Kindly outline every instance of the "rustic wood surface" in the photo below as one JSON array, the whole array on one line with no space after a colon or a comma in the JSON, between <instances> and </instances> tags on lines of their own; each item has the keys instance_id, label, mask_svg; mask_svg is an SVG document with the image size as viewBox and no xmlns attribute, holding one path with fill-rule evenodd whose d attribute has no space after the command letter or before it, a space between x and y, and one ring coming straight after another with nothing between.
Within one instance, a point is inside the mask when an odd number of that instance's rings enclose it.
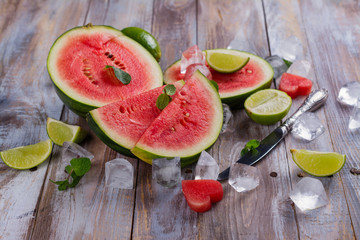
<instances>
[{"instance_id":1,"label":"rustic wood surface","mask_svg":"<svg viewBox=\"0 0 360 240\"><path fill-rule=\"evenodd\" d=\"M91 169L76 188L61 192L48 179L62 179L66 162L61 161L61 148L55 145L51 157L33 171L20 171L9 168L0 160L0 239L351 239L360 239L360 177L350 173L351 167L360 168L360 132L350 132L347 127L351 108L340 105L336 99L340 87L347 82L360 80L360 2L351 0L320 0L316 1L274 0L208 0L133 0L85 0L75 1L5 0L0 2L0 115L0 151L19 146L33 144L48 138L45 126L47 116L81 126L91 132L81 145L95 155ZM88 23L112 25L119 29L129 26L138 26L152 33L159 41L163 54L160 64L163 70L181 56L181 52L195 43L202 49L230 47L251 52L263 57L270 55L293 56L296 60L305 59L313 64L309 77L314 83L314 89L325 88L329 90L329 97L325 106L315 112L326 129L324 134L310 143L299 141L290 135L262 161L256 165L261 173L260 186L255 190L241 195L223 181L224 199L206 213L198 214L189 209L180 188L166 189L152 182L151 175L151 166L137 159L126 157L135 167L135 187L131 190L108 189L104 186L105 162L123 156L110 149L89 130L85 120L68 110L56 95L46 68L46 58L51 45L60 34L71 28ZM332 177L320 178L325 187L330 203L325 207L304 213L294 206L288 196L290 191L304 174L292 160L290 150L302 148L323 151L334 151L346 154L347 160L343 169ZM242 109L233 111L234 117L230 123L231 130L221 135L210 151L222 170L238 159L242 148L249 139L262 139L278 125L264 126L252 122ZM304 98L294 100L290 114L301 104ZM271 177L270 172L277 172L277 177Z\"/></svg>"}]
</instances>

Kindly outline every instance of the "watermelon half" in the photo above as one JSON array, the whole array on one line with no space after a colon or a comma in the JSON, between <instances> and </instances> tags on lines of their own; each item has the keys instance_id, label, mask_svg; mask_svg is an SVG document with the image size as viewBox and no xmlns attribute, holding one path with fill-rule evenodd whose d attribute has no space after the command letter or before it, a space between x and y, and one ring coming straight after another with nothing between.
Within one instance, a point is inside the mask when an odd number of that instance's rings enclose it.
<instances>
[{"instance_id":1,"label":"watermelon half","mask_svg":"<svg viewBox=\"0 0 360 240\"><path fill-rule=\"evenodd\" d=\"M157 97L162 94L164 86L159 87L123 100L117 101L93 110L88 113L86 118L90 127L101 140L110 147L118 152L131 157L135 156L130 151L135 145L145 131L161 112L156 105ZM184 84L184 80L173 83L177 90L175 94L171 97L176 97Z\"/></svg>"},{"instance_id":2,"label":"watermelon half","mask_svg":"<svg viewBox=\"0 0 360 240\"><path fill-rule=\"evenodd\" d=\"M247 52L229 49L213 49L208 51L239 55L244 58L250 57L249 62L241 69L233 73L221 73L214 70L209 67L212 76L212 80L216 81L219 87L219 92L222 102L226 103L233 107L243 107L243 104L247 97L256 91L270 87L273 78L274 72L270 64L262 58L253 54ZM181 74L180 69L180 59L166 69L164 73L164 82L168 84L184 78L184 74Z\"/></svg>"},{"instance_id":3,"label":"watermelon half","mask_svg":"<svg viewBox=\"0 0 360 240\"><path fill-rule=\"evenodd\" d=\"M223 120L223 113L221 101L218 93L215 87L211 84L207 78L197 70L187 81L178 94L152 123L146 130L134 147L131 151L139 158L151 164L152 159L163 157L169 158L179 156L181 159L182 166L188 165L197 160L200 153L211 146L217 139L221 129Z\"/></svg>"},{"instance_id":4,"label":"watermelon half","mask_svg":"<svg viewBox=\"0 0 360 240\"><path fill-rule=\"evenodd\" d=\"M82 27L76 27L62 34L54 43L50 50L47 61L47 66L49 74L55 86L55 89L60 98L71 110L83 117L89 111L115 101L123 100L129 97L157 87L161 86L163 78L160 66L154 58L141 44L126 36L120 31L109 26L96 26L89 25ZM111 69L105 69L106 65L114 66L123 70L131 75L131 81L127 86L120 82L111 71Z\"/></svg>"}]
</instances>

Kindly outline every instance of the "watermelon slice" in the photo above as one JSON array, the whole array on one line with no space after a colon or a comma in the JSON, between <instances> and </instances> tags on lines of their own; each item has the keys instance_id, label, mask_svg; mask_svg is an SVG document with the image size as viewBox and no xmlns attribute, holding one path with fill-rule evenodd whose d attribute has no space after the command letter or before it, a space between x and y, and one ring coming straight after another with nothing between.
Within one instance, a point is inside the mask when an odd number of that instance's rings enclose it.
<instances>
[{"instance_id":1,"label":"watermelon slice","mask_svg":"<svg viewBox=\"0 0 360 240\"><path fill-rule=\"evenodd\" d=\"M219 202L223 197L223 189L221 183L217 181L213 180L183 180L182 183L182 190L187 202L191 209L197 212L203 212L208 211L211 207L211 203Z\"/></svg>"},{"instance_id":2,"label":"watermelon slice","mask_svg":"<svg viewBox=\"0 0 360 240\"><path fill-rule=\"evenodd\" d=\"M83 116L89 111L115 101L123 100L129 97L163 85L162 84L162 73L159 65L152 55L140 44L134 40L126 36L120 31L114 28L107 26L96 26L89 25L82 27L78 27L71 29L60 36L54 43L48 55L47 66L49 74L55 86L55 89L60 98L71 110L80 115ZM127 86L120 82L109 70L104 68L107 65L117 67L130 74L131 81Z\"/></svg>"},{"instance_id":3,"label":"watermelon slice","mask_svg":"<svg viewBox=\"0 0 360 240\"><path fill-rule=\"evenodd\" d=\"M191 78L187 80L184 86L179 93L152 123L144 133L131 151L138 157L147 162L151 163L152 159L163 157L181 157L182 167L197 160L197 158L202 151L210 147L216 140L220 132L222 126L223 116L222 105L217 91L207 78L198 71L196 71Z\"/></svg>"},{"instance_id":4,"label":"watermelon slice","mask_svg":"<svg viewBox=\"0 0 360 240\"><path fill-rule=\"evenodd\" d=\"M233 107L243 107L243 104L247 97L256 91L270 87L273 77L274 72L270 64L260 57L246 52L236 50L224 49L214 49L210 50L205 50L215 52L239 55L244 58L250 57L249 62L241 69L233 73L220 73L208 67L211 71L212 79L218 83L220 97L223 102L228 104ZM180 60L174 63L165 70L164 75L164 83L170 83L183 79L185 75L180 73Z\"/></svg>"},{"instance_id":5,"label":"watermelon slice","mask_svg":"<svg viewBox=\"0 0 360 240\"><path fill-rule=\"evenodd\" d=\"M88 112L87 119L90 127L101 140L111 148L128 156L134 156L130 151L135 145L145 131L153 121L161 112L156 106L156 101L158 97L163 91L164 86L162 86L129 98L112 103ZM170 97L175 97L184 84L184 81L179 81L174 83L174 85L177 89L176 94Z\"/></svg>"},{"instance_id":6,"label":"watermelon slice","mask_svg":"<svg viewBox=\"0 0 360 240\"><path fill-rule=\"evenodd\" d=\"M302 95L306 96L310 94L312 86L312 81L306 78L296 75L288 73L283 73L283 74L281 78L279 86L279 90L286 92L293 99L300 95Z\"/></svg>"}]
</instances>

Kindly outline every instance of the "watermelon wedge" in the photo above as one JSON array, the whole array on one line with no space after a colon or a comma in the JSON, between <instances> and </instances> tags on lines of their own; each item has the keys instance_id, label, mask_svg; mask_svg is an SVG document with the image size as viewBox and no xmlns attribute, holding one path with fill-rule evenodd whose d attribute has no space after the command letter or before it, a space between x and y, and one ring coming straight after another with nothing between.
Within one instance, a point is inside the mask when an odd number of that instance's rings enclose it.
<instances>
[{"instance_id":1,"label":"watermelon wedge","mask_svg":"<svg viewBox=\"0 0 360 240\"><path fill-rule=\"evenodd\" d=\"M306 78L296 75L288 73L283 73L281 77L280 83L279 86L279 90L286 92L290 97L294 99L300 95L302 95L306 96L310 94L312 86L312 81Z\"/></svg>"},{"instance_id":2,"label":"watermelon wedge","mask_svg":"<svg viewBox=\"0 0 360 240\"><path fill-rule=\"evenodd\" d=\"M107 26L96 26L88 25L83 27L76 27L62 34L54 43L50 50L47 61L47 66L50 77L55 86L55 90L62 101L73 111L82 116L91 110L119 100L123 100L134 95L144 92L162 85L162 73L159 65L153 56L140 44L134 40L126 36L120 31L114 28ZM118 68L119 68L131 75L131 82L125 85L116 78L109 69L105 69L106 64Z\"/></svg>"},{"instance_id":3,"label":"watermelon wedge","mask_svg":"<svg viewBox=\"0 0 360 240\"><path fill-rule=\"evenodd\" d=\"M161 112L156 105L156 101L158 97L163 91L164 86L162 86L143 93L130 97L125 100L121 100L90 111L86 118L90 127L101 140L111 148L125 155L133 157L134 156L130 151L153 121ZM180 89L184 86L184 81L179 81L172 84L177 88L176 94L170 97L176 97Z\"/></svg>"},{"instance_id":4,"label":"watermelon wedge","mask_svg":"<svg viewBox=\"0 0 360 240\"><path fill-rule=\"evenodd\" d=\"M152 123L144 133L131 151L139 158L151 164L152 159L163 157L181 157L182 167L196 161L201 151L210 147L216 140L220 132L222 126L223 116L222 105L217 91L207 78L198 71L196 71L191 78L187 80L185 84L178 94Z\"/></svg>"},{"instance_id":5,"label":"watermelon wedge","mask_svg":"<svg viewBox=\"0 0 360 240\"><path fill-rule=\"evenodd\" d=\"M241 69L233 73L221 73L214 70L209 67L212 76L212 80L216 81L219 87L219 92L222 102L226 103L232 107L238 107L242 108L244 102L248 96L259 90L269 88L272 81L274 72L270 64L260 57L247 52L229 49L212 49L205 52L216 52L235 55L238 55L244 58L250 57L249 62ZM168 84L179 80L184 79L184 74L180 74L180 59L166 69L164 73L164 82Z\"/></svg>"}]
</instances>

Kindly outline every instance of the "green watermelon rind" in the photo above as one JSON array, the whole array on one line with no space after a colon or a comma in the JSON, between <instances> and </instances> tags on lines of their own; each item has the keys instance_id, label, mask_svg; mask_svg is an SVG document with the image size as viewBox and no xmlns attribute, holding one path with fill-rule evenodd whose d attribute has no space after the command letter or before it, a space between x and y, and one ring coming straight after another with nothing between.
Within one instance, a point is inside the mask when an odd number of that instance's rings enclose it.
<instances>
[{"instance_id":1,"label":"green watermelon rind","mask_svg":"<svg viewBox=\"0 0 360 240\"><path fill-rule=\"evenodd\" d=\"M233 96L224 97L220 97L222 102L227 104L232 107L238 107L243 108L244 103L247 98L248 97L252 94L260 90L270 88L273 79L274 73L273 69L269 63L264 59L258 56L248 52L232 49L224 49L218 48L220 49L211 49L211 51L214 50L221 50L219 51L228 50L235 51L248 55L259 64L265 68L267 68L272 71L271 72L268 79L263 80L260 84L246 92L235 94L235 92ZM168 84L174 81L173 79L168 79L171 78L171 74L170 70L175 66L180 64L180 60L177 60L168 67L164 72L164 84ZM206 51L204 52L208 51L210 50L204 50Z\"/></svg>"},{"instance_id":2,"label":"green watermelon rind","mask_svg":"<svg viewBox=\"0 0 360 240\"><path fill-rule=\"evenodd\" d=\"M189 165L197 161L202 151L211 148L216 141L220 133L222 126L223 119L223 115L222 113L223 111L221 102L219 94L217 90L214 85L210 83L210 82L202 73L197 70L195 74L206 80L205 83L207 83L217 96L219 101L218 107L220 108L219 113L222 112L217 117L221 118L221 123L216 133L214 133L214 137L216 135L211 142L200 151L193 154L183 156L179 156L181 157L181 166L184 167ZM137 146L135 146L131 151L140 159L150 164L152 164L152 159L161 158L170 158L175 156L170 156L158 154L153 153L141 148Z\"/></svg>"},{"instance_id":3,"label":"green watermelon rind","mask_svg":"<svg viewBox=\"0 0 360 240\"><path fill-rule=\"evenodd\" d=\"M54 79L55 77L52 72L50 68L52 66L50 62L51 57L53 49L57 42L68 35L70 33L77 30L86 28L97 29L108 29L115 32L120 36L126 38L136 45L137 48L142 49L143 54L148 54L154 60L152 66L153 67L158 69L159 73L162 73L161 68L157 61L156 61L151 53L139 43L133 39L129 37L124 34L119 30L110 26L104 25L92 25L90 26L80 26L72 28L65 32L57 38L51 47L47 59L47 68L50 78L52 82L55 87L55 90L59 97L68 108L75 113L80 116L85 117L88 112L99 107L106 105L107 104L101 103L95 104L87 103L77 99L75 99L70 95L74 95L81 98L81 94L70 94L66 93L66 90L62 89L59 85ZM163 81L163 75L159 74L160 79L158 79L158 84L152 88L154 88L162 85Z\"/></svg>"}]
</instances>

